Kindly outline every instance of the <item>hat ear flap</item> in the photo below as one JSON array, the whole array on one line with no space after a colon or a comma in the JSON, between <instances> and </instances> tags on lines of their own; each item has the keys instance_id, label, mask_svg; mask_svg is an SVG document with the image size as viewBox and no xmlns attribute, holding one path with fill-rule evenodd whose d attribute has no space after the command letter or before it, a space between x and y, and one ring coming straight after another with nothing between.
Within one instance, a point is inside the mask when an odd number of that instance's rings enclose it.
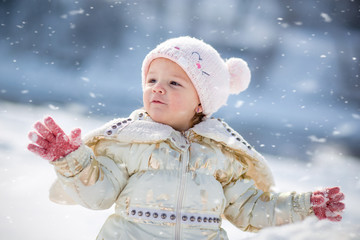
<instances>
[{"instance_id":1,"label":"hat ear flap","mask_svg":"<svg viewBox=\"0 0 360 240\"><path fill-rule=\"evenodd\" d=\"M251 77L251 73L247 63L242 59L240 58L231 58L226 61L226 63L227 67L230 74L230 94L238 94L243 91L247 89L249 85Z\"/></svg>"}]
</instances>

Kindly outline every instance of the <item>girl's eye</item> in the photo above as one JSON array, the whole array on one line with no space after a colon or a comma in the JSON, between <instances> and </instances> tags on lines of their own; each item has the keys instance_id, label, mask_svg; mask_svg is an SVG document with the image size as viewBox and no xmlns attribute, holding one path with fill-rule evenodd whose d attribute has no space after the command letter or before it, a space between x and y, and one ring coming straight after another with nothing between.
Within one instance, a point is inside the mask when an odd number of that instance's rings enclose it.
<instances>
[{"instance_id":1,"label":"girl's eye","mask_svg":"<svg viewBox=\"0 0 360 240\"><path fill-rule=\"evenodd\" d=\"M151 83L155 83L157 81L154 79L150 79L146 82Z\"/></svg>"},{"instance_id":2,"label":"girl's eye","mask_svg":"<svg viewBox=\"0 0 360 240\"><path fill-rule=\"evenodd\" d=\"M170 84L176 86L182 86L180 84L174 81L171 81Z\"/></svg>"}]
</instances>

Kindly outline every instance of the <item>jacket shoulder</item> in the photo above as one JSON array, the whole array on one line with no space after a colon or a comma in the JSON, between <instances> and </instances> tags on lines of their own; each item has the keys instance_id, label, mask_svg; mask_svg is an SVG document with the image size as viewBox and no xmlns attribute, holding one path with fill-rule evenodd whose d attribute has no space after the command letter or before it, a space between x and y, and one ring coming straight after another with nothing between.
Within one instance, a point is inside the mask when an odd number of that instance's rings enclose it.
<instances>
[{"instance_id":1,"label":"jacket shoulder","mask_svg":"<svg viewBox=\"0 0 360 240\"><path fill-rule=\"evenodd\" d=\"M91 142L96 141L100 139L110 139L114 138L115 134L130 124L134 121L132 118L128 117L126 118L117 118L110 121L106 123L100 127L92 131L85 135L84 139L83 139L85 144L91 144Z\"/></svg>"},{"instance_id":2,"label":"jacket shoulder","mask_svg":"<svg viewBox=\"0 0 360 240\"><path fill-rule=\"evenodd\" d=\"M224 121L221 119L210 118L194 126L193 130L198 134L212 139L216 141L220 142L227 146L231 148L238 149L250 156L255 158L262 157L240 134L232 128Z\"/></svg>"},{"instance_id":3,"label":"jacket shoulder","mask_svg":"<svg viewBox=\"0 0 360 240\"><path fill-rule=\"evenodd\" d=\"M172 133L173 129L169 126L152 121L148 115L144 110L140 109L134 111L128 117L124 118L117 118L110 121L105 124L99 128L94 130L85 136L84 139L85 144L92 145L98 141L102 139L106 139L118 141L125 142L133 143L138 142L144 143L149 142L155 142L167 139Z\"/></svg>"},{"instance_id":4,"label":"jacket shoulder","mask_svg":"<svg viewBox=\"0 0 360 240\"><path fill-rule=\"evenodd\" d=\"M243 156L248 166L248 170L246 175L254 180L258 188L264 191L269 191L275 185L272 173L265 158L261 154L256 151L254 147L249 144L239 133L232 128L224 121L221 119L210 118L194 126L193 130L199 135L212 139L220 143L238 153Z\"/></svg>"}]
</instances>

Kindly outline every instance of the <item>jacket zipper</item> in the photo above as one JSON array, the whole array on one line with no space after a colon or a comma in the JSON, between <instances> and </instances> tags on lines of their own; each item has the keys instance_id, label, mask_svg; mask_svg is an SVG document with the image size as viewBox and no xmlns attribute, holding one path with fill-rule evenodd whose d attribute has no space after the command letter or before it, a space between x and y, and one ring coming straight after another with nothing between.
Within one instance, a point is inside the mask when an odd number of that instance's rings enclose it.
<instances>
[{"instance_id":1,"label":"jacket zipper","mask_svg":"<svg viewBox=\"0 0 360 240\"><path fill-rule=\"evenodd\" d=\"M187 175L189 158L188 149L184 152L184 154L182 160L181 168L180 188L177 201L176 218L176 219L175 240L180 240L181 232L181 222L182 218L181 214L182 210L182 206L184 199L185 188L186 182L186 177ZM183 135L185 138L187 145L188 141L184 133Z\"/></svg>"}]
</instances>

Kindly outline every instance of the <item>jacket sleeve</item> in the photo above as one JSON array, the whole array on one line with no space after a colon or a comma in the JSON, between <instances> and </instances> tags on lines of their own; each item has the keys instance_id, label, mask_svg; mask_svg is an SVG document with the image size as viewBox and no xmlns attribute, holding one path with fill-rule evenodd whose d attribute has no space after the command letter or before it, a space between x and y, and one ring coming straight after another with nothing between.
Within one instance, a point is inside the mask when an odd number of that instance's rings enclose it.
<instances>
[{"instance_id":1,"label":"jacket sleeve","mask_svg":"<svg viewBox=\"0 0 360 240\"><path fill-rule=\"evenodd\" d=\"M114 144L105 143L104 145L101 141L92 149L85 145L80 146L77 150L71 153L65 157L51 163L55 166L55 169L59 180L65 193L75 202L87 208L94 209L106 209L111 207L126 184L129 177L123 158L126 154L127 146L119 146L116 151L122 153L119 155L115 155L109 148Z\"/></svg>"},{"instance_id":2,"label":"jacket sleeve","mask_svg":"<svg viewBox=\"0 0 360 240\"><path fill-rule=\"evenodd\" d=\"M228 220L243 231L248 231L255 232L263 228L271 226L275 226L299 221L312 214L312 209L310 203L311 192L298 194L294 192L282 193L264 192L256 188L254 181L250 179L240 179L235 182L232 182L224 187L224 191L227 201L227 205L224 214Z\"/></svg>"}]
</instances>

